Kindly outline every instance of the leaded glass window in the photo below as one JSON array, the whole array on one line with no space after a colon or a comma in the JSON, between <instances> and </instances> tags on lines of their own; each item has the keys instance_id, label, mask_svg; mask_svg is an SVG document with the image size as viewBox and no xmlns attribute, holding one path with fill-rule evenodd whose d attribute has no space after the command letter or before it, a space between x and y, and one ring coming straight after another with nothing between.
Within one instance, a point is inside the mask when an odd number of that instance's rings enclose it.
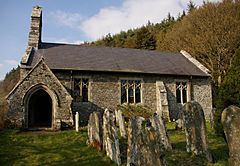
<instances>
[{"instance_id":1,"label":"leaded glass window","mask_svg":"<svg viewBox=\"0 0 240 166\"><path fill-rule=\"evenodd\" d=\"M141 81L139 80L121 80L121 103L131 103L135 104L137 103L141 103Z\"/></svg>"},{"instance_id":2,"label":"leaded glass window","mask_svg":"<svg viewBox=\"0 0 240 166\"><path fill-rule=\"evenodd\" d=\"M77 102L88 102L88 94L89 80L85 78L76 78L78 79L74 79L74 88L73 93L74 101Z\"/></svg>"},{"instance_id":3,"label":"leaded glass window","mask_svg":"<svg viewBox=\"0 0 240 166\"><path fill-rule=\"evenodd\" d=\"M176 97L177 103L179 103L183 104L187 102L187 82L176 82Z\"/></svg>"}]
</instances>

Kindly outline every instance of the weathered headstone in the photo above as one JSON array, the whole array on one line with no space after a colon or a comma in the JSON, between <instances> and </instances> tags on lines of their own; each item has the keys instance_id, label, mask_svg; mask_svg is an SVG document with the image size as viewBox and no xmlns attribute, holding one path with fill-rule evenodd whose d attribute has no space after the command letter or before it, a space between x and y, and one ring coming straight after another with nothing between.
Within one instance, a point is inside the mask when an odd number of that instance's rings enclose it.
<instances>
[{"instance_id":1,"label":"weathered headstone","mask_svg":"<svg viewBox=\"0 0 240 166\"><path fill-rule=\"evenodd\" d=\"M128 127L128 142L127 159L127 165L129 166L134 165L136 166L141 164L142 163L141 158L141 149L140 147L142 146L143 142L141 135L142 127L143 129L143 124L145 120L143 117L132 117L129 122Z\"/></svg>"},{"instance_id":2,"label":"weathered headstone","mask_svg":"<svg viewBox=\"0 0 240 166\"><path fill-rule=\"evenodd\" d=\"M206 125L205 120L204 113L200 104L194 101L190 101L192 102L188 102L184 105L183 118L185 129L186 138L187 146L186 144L187 152L192 152L197 155L201 154L205 154L206 158L210 161L212 162L213 161L212 156L210 150L208 146L207 136Z\"/></svg>"},{"instance_id":3,"label":"weathered headstone","mask_svg":"<svg viewBox=\"0 0 240 166\"><path fill-rule=\"evenodd\" d=\"M178 115L178 119L176 121L176 129L180 129L184 130L185 126L184 128L183 114L183 110L180 110Z\"/></svg>"},{"instance_id":4,"label":"weathered headstone","mask_svg":"<svg viewBox=\"0 0 240 166\"><path fill-rule=\"evenodd\" d=\"M150 121L152 126L153 127L160 138L161 140L161 144L162 142L166 150L171 150L172 148L171 143L170 143L168 135L166 129L165 125L161 116L157 114L153 114L155 115L151 118L150 117Z\"/></svg>"},{"instance_id":5,"label":"weathered headstone","mask_svg":"<svg viewBox=\"0 0 240 166\"><path fill-rule=\"evenodd\" d=\"M79 114L80 113L76 112L75 117L75 129L77 133L79 130Z\"/></svg>"},{"instance_id":6,"label":"weathered headstone","mask_svg":"<svg viewBox=\"0 0 240 166\"><path fill-rule=\"evenodd\" d=\"M101 138L102 134L102 124L100 118L100 113L94 112L90 114L88 124L88 144L96 148L96 149L101 150L102 142Z\"/></svg>"},{"instance_id":7,"label":"weathered headstone","mask_svg":"<svg viewBox=\"0 0 240 166\"><path fill-rule=\"evenodd\" d=\"M159 166L163 166L167 164L165 164L164 155L164 148L162 142L161 144L161 139L156 131L151 125L151 122L147 123L143 117L132 117L130 120L129 124L128 133L128 142L127 161L127 165L130 166L134 165L135 166L150 165Z\"/></svg>"},{"instance_id":8,"label":"weathered headstone","mask_svg":"<svg viewBox=\"0 0 240 166\"><path fill-rule=\"evenodd\" d=\"M117 122L119 126L120 132L121 137L126 138L126 132L125 121L121 110L115 110L116 122Z\"/></svg>"},{"instance_id":9,"label":"weathered headstone","mask_svg":"<svg viewBox=\"0 0 240 166\"><path fill-rule=\"evenodd\" d=\"M183 119L177 119L176 122L176 129L179 129L184 130L184 124Z\"/></svg>"},{"instance_id":10,"label":"weathered headstone","mask_svg":"<svg viewBox=\"0 0 240 166\"><path fill-rule=\"evenodd\" d=\"M228 145L229 149L229 165L232 166L239 166L240 164L240 108L235 106L228 106L222 113L221 120L222 122L224 131Z\"/></svg>"},{"instance_id":11,"label":"weathered headstone","mask_svg":"<svg viewBox=\"0 0 240 166\"><path fill-rule=\"evenodd\" d=\"M112 113L107 109L106 109L103 115L103 147L106 152L107 156L109 156L111 160L115 162L119 165L121 164L120 152L118 136L117 130L115 122L115 118L114 113Z\"/></svg>"}]
</instances>

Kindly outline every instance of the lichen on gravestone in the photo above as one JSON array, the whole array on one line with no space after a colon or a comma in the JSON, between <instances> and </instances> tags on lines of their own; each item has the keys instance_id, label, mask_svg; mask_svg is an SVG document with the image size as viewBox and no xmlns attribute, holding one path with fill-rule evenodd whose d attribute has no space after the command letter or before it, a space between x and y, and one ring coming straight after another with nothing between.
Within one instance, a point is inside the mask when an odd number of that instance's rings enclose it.
<instances>
[{"instance_id":1,"label":"lichen on gravestone","mask_svg":"<svg viewBox=\"0 0 240 166\"><path fill-rule=\"evenodd\" d=\"M229 165L234 166L239 166L240 164L240 108L236 106L230 106L223 110L221 117L221 120L226 138L229 150Z\"/></svg>"},{"instance_id":2,"label":"lichen on gravestone","mask_svg":"<svg viewBox=\"0 0 240 166\"><path fill-rule=\"evenodd\" d=\"M152 125L150 121L151 120L146 120L142 117L136 116L130 119L128 130L128 143L127 160L127 164L128 166L133 165L137 166L148 165L161 166L165 166L166 164L165 157L164 159L165 153L165 149L161 139L160 135L157 131Z\"/></svg>"},{"instance_id":3,"label":"lichen on gravestone","mask_svg":"<svg viewBox=\"0 0 240 166\"><path fill-rule=\"evenodd\" d=\"M192 102L187 102L184 106L183 115L183 119L185 128L186 140L187 145L186 146L187 152L192 152L196 155L204 154L209 161L213 162L212 154L211 153L208 144L207 135L206 124L205 120L204 113L200 104L194 101L190 101Z\"/></svg>"},{"instance_id":4,"label":"lichen on gravestone","mask_svg":"<svg viewBox=\"0 0 240 166\"><path fill-rule=\"evenodd\" d=\"M115 110L116 123L118 123L121 137L125 138L125 140L127 136L126 135L126 130L124 117L121 110L119 109L120 110Z\"/></svg>"},{"instance_id":5,"label":"lichen on gravestone","mask_svg":"<svg viewBox=\"0 0 240 166\"><path fill-rule=\"evenodd\" d=\"M109 156L111 160L118 164L119 166L121 163L120 152L118 136L115 119L115 115L107 109L104 111L103 118L103 148L106 152L107 156Z\"/></svg>"},{"instance_id":6,"label":"lichen on gravestone","mask_svg":"<svg viewBox=\"0 0 240 166\"><path fill-rule=\"evenodd\" d=\"M100 113L94 112L90 114L88 124L88 144L94 147L98 150L101 150L102 146L102 124L100 118Z\"/></svg>"},{"instance_id":7,"label":"lichen on gravestone","mask_svg":"<svg viewBox=\"0 0 240 166\"><path fill-rule=\"evenodd\" d=\"M164 146L165 150L172 150L172 148L167 132L165 125L161 116L157 114L154 114L152 118L150 118L151 125L154 129L156 132L158 136L159 138L160 136L161 142Z\"/></svg>"}]
</instances>

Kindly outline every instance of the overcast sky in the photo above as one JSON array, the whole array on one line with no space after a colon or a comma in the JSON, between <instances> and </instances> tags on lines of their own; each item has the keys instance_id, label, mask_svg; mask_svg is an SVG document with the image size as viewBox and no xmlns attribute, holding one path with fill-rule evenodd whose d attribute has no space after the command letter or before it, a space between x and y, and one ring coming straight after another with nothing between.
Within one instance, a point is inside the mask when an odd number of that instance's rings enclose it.
<instances>
[{"instance_id":1,"label":"overcast sky","mask_svg":"<svg viewBox=\"0 0 240 166\"><path fill-rule=\"evenodd\" d=\"M84 41L93 41L100 38L109 33L114 34L119 32L122 30L126 30L144 25L149 21L153 23L159 22L167 17L168 13L171 13L171 15L176 16L184 10L186 10L189 0L45 0L4 0L0 2L0 80L4 78L5 74L20 63L21 58L27 46L28 34L30 26L30 22L32 7L36 5L43 7L43 24L42 41L46 42L50 42L73 43L78 44ZM191 0L198 6L202 4L203 0ZM209 0L213 2L218 0Z\"/></svg>"}]
</instances>

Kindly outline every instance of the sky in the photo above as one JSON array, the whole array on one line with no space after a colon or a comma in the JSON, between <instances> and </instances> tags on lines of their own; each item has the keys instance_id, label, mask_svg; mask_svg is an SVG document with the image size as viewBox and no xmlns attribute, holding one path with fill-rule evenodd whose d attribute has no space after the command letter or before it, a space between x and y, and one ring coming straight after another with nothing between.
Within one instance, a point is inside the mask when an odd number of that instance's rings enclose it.
<instances>
[{"instance_id":1,"label":"sky","mask_svg":"<svg viewBox=\"0 0 240 166\"><path fill-rule=\"evenodd\" d=\"M155 23L159 22L167 17L168 13L175 17L184 10L186 10L189 0L0 0L0 76L0 80L4 79L6 73L20 64L21 58L27 47L31 16L32 7L37 5L43 8L42 42L70 43L73 44L79 44L85 41L90 42L101 38L109 33L114 34L133 28L141 27L142 25L146 25L148 21ZM202 5L203 0L191 0L198 6ZM219 0L208 0L214 2Z\"/></svg>"}]
</instances>

